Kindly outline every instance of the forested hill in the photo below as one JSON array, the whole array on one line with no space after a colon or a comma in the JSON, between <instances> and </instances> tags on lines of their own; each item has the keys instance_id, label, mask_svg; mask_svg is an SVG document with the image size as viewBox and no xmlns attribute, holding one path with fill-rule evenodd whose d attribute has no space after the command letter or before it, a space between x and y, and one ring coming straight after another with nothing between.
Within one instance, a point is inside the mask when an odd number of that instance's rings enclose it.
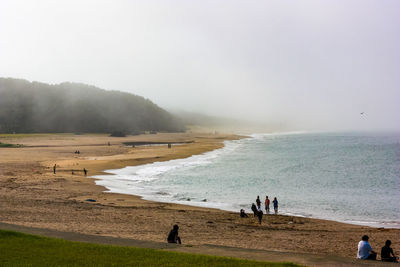
<instances>
[{"instance_id":1,"label":"forested hill","mask_svg":"<svg viewBox=\"0 0 400 267\"><path fill-rule=\"evenodd\" d=\"M7 133L58 132L101 133L108 133L119 131L129 134L145 131L164 131L169 132L184 131L184 125L180 120L145 98L131 94L117 91L106 91L93 86L75 83L63 83L55 85L10 78L0 78L0 132Z\"/></svg>"}]
</instances>

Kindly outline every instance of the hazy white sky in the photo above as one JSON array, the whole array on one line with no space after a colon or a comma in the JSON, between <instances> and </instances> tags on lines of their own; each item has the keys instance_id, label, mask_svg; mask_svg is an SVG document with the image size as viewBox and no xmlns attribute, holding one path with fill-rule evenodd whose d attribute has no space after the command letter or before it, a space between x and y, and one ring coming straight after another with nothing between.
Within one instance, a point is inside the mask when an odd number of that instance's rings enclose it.
<instances>
[{"instance_id":1,"label":"hazy white sky","mask_svg":"<svg viewBox=\"0 0 400 267\"><path fill-rule=\"evenodd\" d=\"M149 0L141 1L96 0L90 1L40 1L0 0L0 77L12 77L51 83L68 81L88 83L109 90L127 91L146 97L163 107L193 111L214 115L242 118L249 117L265 122L282 122L298 130L385 129L400 130L400 1L379 0L255 1L212 0L190 1Z\"/></svg>"}]
</instances>

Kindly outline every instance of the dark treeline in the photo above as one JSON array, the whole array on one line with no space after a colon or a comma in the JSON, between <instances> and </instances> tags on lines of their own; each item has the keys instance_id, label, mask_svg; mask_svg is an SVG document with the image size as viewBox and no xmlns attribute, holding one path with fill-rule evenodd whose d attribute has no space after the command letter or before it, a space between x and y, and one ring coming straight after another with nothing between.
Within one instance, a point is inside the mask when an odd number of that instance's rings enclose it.
<instances>
[{"instance_id":1,"label":"dark treeline","mask_svg":"<svg viewBox=\"0 0 400 267\"><path fill-rule=\"evenodd\" d=\"M9 133L58 132L93 133L111 133L117 131L129 134L133 134L144 131L162 131L169 132L184 131L184 125L180 120L145 98L127 93L116 91L108 91L84 84L70 83L63 83L55 85L10 78L0 78L0 132Z\"/></svg>"}]
</instances>

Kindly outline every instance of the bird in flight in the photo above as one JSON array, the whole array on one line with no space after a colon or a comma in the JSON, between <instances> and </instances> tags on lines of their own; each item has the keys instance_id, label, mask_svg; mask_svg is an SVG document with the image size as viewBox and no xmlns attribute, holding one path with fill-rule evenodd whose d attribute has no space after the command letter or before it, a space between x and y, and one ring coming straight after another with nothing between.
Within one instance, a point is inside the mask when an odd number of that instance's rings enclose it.
<instances>
[{"instance_id":1,"label":"bird in flight","mask_svg":"<svg viewBox=\"0 0 400 267\"><path fill-rule=\"evenodd\" d=\"M364 112L359 113L362 115L364 115Z\"/></svg>"}]
</instances>

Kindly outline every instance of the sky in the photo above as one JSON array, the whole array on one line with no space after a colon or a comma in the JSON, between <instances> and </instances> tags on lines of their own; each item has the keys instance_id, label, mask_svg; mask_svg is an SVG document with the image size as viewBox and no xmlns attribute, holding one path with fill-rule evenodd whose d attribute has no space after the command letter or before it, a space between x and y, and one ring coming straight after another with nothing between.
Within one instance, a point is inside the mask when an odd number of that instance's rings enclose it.
<instances>
[{"instance_id":1,"label":"sky","mask_svg":"<svg viewBox=\"0 0 400 267\"><path fill-rule=\"evenodd\" d=\"M49 0L0 0L0 77L12 77L55 84L67 81L94 85L107 90L125 91L140 95L169 110L182 110L210 115L253 120L265 124L280 124L291 130L333 131L340 130L400 130L400 0L288 0L266 1L208 0L197 1L149 0L141 1L127 0L59 1Z\"/></svg>"}]
</instances>

